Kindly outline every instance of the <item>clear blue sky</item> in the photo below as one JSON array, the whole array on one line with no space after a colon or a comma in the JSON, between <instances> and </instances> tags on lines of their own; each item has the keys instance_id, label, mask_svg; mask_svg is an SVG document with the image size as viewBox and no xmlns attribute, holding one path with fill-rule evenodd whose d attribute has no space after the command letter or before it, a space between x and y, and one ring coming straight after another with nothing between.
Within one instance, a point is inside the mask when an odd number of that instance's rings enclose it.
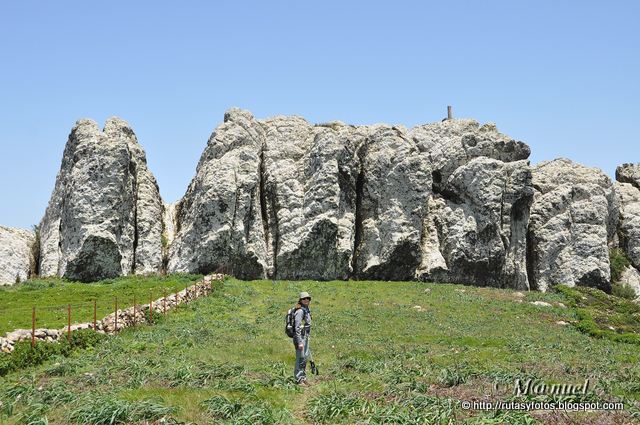
<instances>
[{"instance_id":1,"label":"clear blue sky","mask_svg":"<svg viewBox=\"0 0 640 425\"><path fill-rule=\"evenodd\" d=\"M0 225L28 227L40 221L52 191L68 135L77 118L93 118L101 124L113 114L129 121L147 153L148 165L158 180L164 201L175 201L184 194L210 133L222 120L225 109L235 106L251 110L258 119L280 114L298 114L313 122L340 120L352 124L389 123L410 126L442 119L449 103L457 116L495 122L501 131L532 146L532 163L564 156L586 165L600 167L611 176L620 162L640 162L638 122L640 118L640 2L634 1L512 1L314 1L113 1L19 1L0 4Z\"/></svg>"}]
</instances>

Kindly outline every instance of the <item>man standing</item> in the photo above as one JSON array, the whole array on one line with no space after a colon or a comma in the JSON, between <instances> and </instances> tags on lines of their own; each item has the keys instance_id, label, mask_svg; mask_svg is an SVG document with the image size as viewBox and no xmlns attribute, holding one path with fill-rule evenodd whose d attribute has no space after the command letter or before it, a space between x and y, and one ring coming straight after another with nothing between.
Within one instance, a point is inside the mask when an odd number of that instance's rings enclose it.
<instances>
[{"instance_id":1,"label":"man standing","mask_svg":"<svg viewBox=\"0 0 640 425\"><path fill-rule=\"evenodd\" d=\"M305 368L309 354L309 337L311 326L311 315L309 307L311 297L308 292L301 292L299 298L294 315L294 332L293 341L296 351L296 361L294 371L294 377L297 383L303 386L308 386Z\"/></svg>"}]
</instances>

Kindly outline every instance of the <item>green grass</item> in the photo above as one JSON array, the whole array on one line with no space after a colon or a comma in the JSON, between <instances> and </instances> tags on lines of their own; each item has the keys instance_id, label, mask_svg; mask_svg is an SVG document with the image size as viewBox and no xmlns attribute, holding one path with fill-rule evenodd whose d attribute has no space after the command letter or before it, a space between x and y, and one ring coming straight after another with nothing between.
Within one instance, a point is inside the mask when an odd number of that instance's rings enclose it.
<instances>
[{"instance_id":1,"label":"green grass","mask_svg":"<svg viewBox=\"0 0 640 425\"><path fill-rule=\"evenodd\" d=\"M585 287L576 287L572 288L562 285L557 285L556 290L566 295L570 303L575 310L579 321L577 327L584 332L595 337L605 338L616 341L640 345L640 305L625 298L609 295L597 289Z\"/></svg>"},{"instance_id":2,"label":"green grass","mask_svg":"<svg viewBox=\"0 0 640 425\"><path fill-rule=\"evenodd\" d=\"M566 421L566 414L576 423L601 423L606 415L616 415L617 422L640 420L640 351L637 345L592 337L574 326L558 325L558 321L580 323L577 307L562 308L558 303L571 303L564 293L526 293L522 299L515 291L454 285L411 282L302 282L240 281L230 278L220 290L174 311L153 325L127 329L94 346L0 378L0 423L108 423L110 417L120 418L121 423L167 423L302 424L325 423L528 424ZM461 410L460 401L488 396L494 400L512 399L516 379L535 378L551 383L580 383L590 378L589 400L626 402L624 412L485 412ZM312 293L313 328L311 346L321 374L309 377L312 386L300 389L292 381L294 352L291 340L284 335L284 315L302 289ZM542 308L528 303L539 299L554 305Z\"/></svg>"},{"instance_id":3,"label":"green grass","mask_svg":"<svg viewBox=\"0 0 640 425\"><path fill-rule=\"evenodd\" d=\"M166 289L168 294L184 289L185 285L189 285L203 277L199 275L177 274L175 275L151 277L135 276L124 277L93 283L81 283L56 278L34 279L9 287L0 287L0 335L18 328L31 329L32 323L32 307L36 307L36 328L61 328L67 324L67 305L72 304L72 323L89 322L93 320L93 303L95 298L98 321L114 311L115 303L114 297L118 296L118 309L125 308L133 305L134 294L137 304L149 303L150 294L155 300L163 296L163 290Z\"/></svg>"}]
</instances>

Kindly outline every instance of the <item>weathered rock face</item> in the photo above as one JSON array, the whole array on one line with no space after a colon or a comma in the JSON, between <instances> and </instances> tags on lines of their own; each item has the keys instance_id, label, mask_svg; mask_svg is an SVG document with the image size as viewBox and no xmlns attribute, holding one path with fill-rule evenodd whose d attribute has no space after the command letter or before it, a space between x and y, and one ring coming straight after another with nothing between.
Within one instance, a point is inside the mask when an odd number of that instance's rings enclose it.
<instances>
[{"instance_id":1,"label":"weathered rock face","mask_svg":"<svg viewBox=\"0 0 640 425\"><path fill-rule=\"evenodd\" d=\"M34 261L32 247L35 241L35 236L34 232L22 229L11 228L0 226L0 285L11 285L25 280L29 277Z\"/></svg>"},{"instance_id":2,"label":"weathered rock face","mask_svg":"<svg viewBox=\"0 0 640 425\"><path fill-rule=\"evenodd\" d=\"M196 176L192 181L185 195L176 207L176 236L169 250L168 272L185 271L203 273L219 270L230 272L241 278L253 278L266 277L271 265L265 237L268 230L263 223L264 207L260 200L261 188L262 146L264 142L264 130L249 112L232 110L225 114L225 120L212 135L196 169Z\"/></svg>"},{"instance_id":3,"label":"weathered rock face","mask_svg":"<svg viewBox=\"0 0 640 425\"><path fill-rule=\"evenodd\" d=\"M621 165L616 168L616 181L623 183L628 183L632 185L638 189L640 189L640 163L634 164L630 163L626 163Z\"/></svg>"},{"instance_id":4,"label":"weathered rock face","mask_svg":"<svg viewBox=\"0 0 640 425\"><path fill-rule=\"evenodd\" d=\"M421 279L529 289L526 269L526 232L533 192L531 185L531 171L527 160L530 151L527 145L509 138L498 132L494 125L479 126L477 122L470 120L448 120L441 123L431 124L414 128L409 135L431 162L433 195L429 202L429 212L424 222L422 245L422 260L416 276Z\"/></svg>"},{"instance_id":5,"label":"weathered rock face","mask_svg":"<svg viewBox=\"0 0 640 425\"><path fill-rule=\"evenodd\" d=\"M244 278L275 277L282 279L331 279L364 278L408 280L414 278L451 280L487 285L528 287L525 261L528 211L532 195L530 170L525 159L530 154L527 146L498 133L493 125L480 127L475 121L452 121L421 127L409 132L402 128L380 125L355 127L336 122L312 126L300 117L277 117L261 121L255 120L249 112L233 109L225 114L225 123L216 129L198 165L197 174L178 207L176 237L170 249L168 271L209 272L225 268ZM459 213L468 215L474 225L460 228ZM446 198L446 193L458 193L456 200ZM438 193L432 198L432 187L445 194Z\"/></svg>"},{"instance_id":6,"label":"weathered rock face","mask_svg":"<svg viewBox=\"0 0 640 425\"><path fill-rule=\"evenodd\" d=\"M636 293L635 301L640 303L640 272L636 268L632 266L628 266L621 274L619 283L632 289Z\"/></svg>"},{"instance_id":7,"label":"weathered rock face","mask_svg":"<svg viewBox=\"0 0 640 425\"><path fill-rule=\"evenodd\" d=\"M355 127L337 123L313 126L300 117L277 117L257 122L247 111L231 110L226 114L225 123L216 130L198 166L197 175L179 206L178 223L179 231L170 250L169 271L192 271L207 272L222 268L232 268L237 275L248 278L275 277L283 279L340 279L374 276L380 278L411 279L420 260L420 231L430 185L430 175L414 144L404 139L399 131L387 126ZM234 205L233 209L220 210L217 205ZM197 211L206 211L207 220L198 215ZM360 215L360 227L356 226L356 215ZM213 244L204 248L201 243Z\"/></svg>"},{"instance_id":8,"label":"weathered rock face","mask_svg":"<svg viewBox=\"0 0 640 425\"><path fill-rule=\"evenodd\" d=\"M96 123L90 120L79 120L70 135L64 153L61 167L50 202L40 225L41 241L39 273L44 276L56 275L83 281L90 281L137 273L159 272L162 264L162 252L161 239L163 206L155 179L146 166L145 155L128 123L116 118L111 118L106 122L104 130L100 131Z\"/></svg>"},{"instance_id":9,"label":"weathered rock face","mask_svg":"<svg viewBox=\"0 0 640 425\"><path fill-rule=\"evenodd\" d=\"M532 286L544 290L552 284L562 283L570 286L579 285L596 287L608 291L610 287L609 253L608 244L614 240L618 218L618 203L611 180L599 169L584 167L565 158L541 163L533 169L534 201L531 211L531 220L529 230L529 269Z\"/></svg>"},{"instance_id":10,"label":"weathered rock face","mask_svg":"<svg viewBox=\"0 0 640 425\"><path fill-rule=\"evenodd\" d=\"M93 121L80 120L71 133L51 201L41 224L40 274L94 280L134 273L227 271L241 278L427 280L543 290L552 284L586 285L610 289L608 247L619 242L637 268L640 262L640 165L626 164L618 168L616 189L604 173L561 159L540 164L532 169L528 163L529 147L502 134L492 124L481 126L473 120L449 120L408 129L386 125L352 126L337 122L315 125L295 116L256 120L249 112L232 108L210 138L185 196L176 204L162 205L156 182L146 166L145 155L126 122L110 118L101 132Z\"/></svg>"},{"instance_id":11,"label":"weathered rock face","mask_svg":"<svg viewBox=\"0 0 640 425\"><path fill-rule=\"evenodd\" d=\"M300 117L277 117L263 121L265 136L263 147L263 167L265 219L267 241L272 275L284 279L345 279L353 275L352 262L354 239L357 167L356 151L365 139L351 127L336 123L330 126L312 126Z\"/></svg>"},{"instance_id":12,"label":"weathered rock face","mask_svg":"<svg viewBox=\"0 0 640 425\"><path fill-rule=\"evenodd\" d=\"M618 239L620 247L626 254L631 264L621 275L620 283L632 288L636 294L636 300L640 302L640 181L640 164L624 164L616 168L616 179L615 188L620 207L619 222L617 232Z\"/></svg>"},{"instance_id":13,"label":"weathered rock face","mask_svg":"<svg viewBox=\"0 0 640 425\"><path fill-rule=\"evenodd\" d=\"M620 246L626 254L632 264L635 268L640 269L640 190L629 183L623 183L615 182L615 190L619 200L620 208L619 223L617 231Z\"/></svg>"}]
</instances>

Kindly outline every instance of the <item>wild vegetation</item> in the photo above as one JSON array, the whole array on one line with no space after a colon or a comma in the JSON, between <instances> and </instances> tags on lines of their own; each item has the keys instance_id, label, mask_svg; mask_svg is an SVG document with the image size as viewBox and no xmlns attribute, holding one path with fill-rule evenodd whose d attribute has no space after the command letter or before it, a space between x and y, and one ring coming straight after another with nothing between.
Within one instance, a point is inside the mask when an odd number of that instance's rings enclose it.
<instances>
[{"instance_id":1,"label":"wild vegetation","mask_svg":"<svg viewBox=\"0 0 640 425\"><path fill-rule=\"evenodd\" d=\"M73 282L58 278L32 279L13 286L0 286L0 335L20 328L31 329L32 323L32 307L36 306L37 328L63 328L67 323L67 305L72 304L72 323L89 322L93 320L93 306L96 299L97 318L99 319L113 312L115 307L115 297L117 297L119 308L125 308L133 305L134 296L137 304L149 303L150 295L153 300L162 297L165 291L169 294L181 290L201 278L201 275L176 274L168 276L129 276L92 283Z\"/></svg>"},{"instance_id":2,"label":"wild vegetation","mask_svg":"<svg viewBox=\"0 0 640 425\"><path fill-rule=\"evenodd\" d=\"M619 311L620 317L604 325L595 312L617 311L623 306L589 290L560 288L558 292L537 293L447 284L360 281L338 282L239 281L231 278L216 293L181 307L149 326L132 327L67 356L55 355L39 365L15 371L0 379L0 413L5 424L113 423L232 424L318 423L484 424L577 423L630 423L640 420L640 350L636 344L608 337L594 338L582 327L581 307L589 310L597 325L619 327L621 335L640 332L636 322L622 320L623 315L637 316L637 310ZM565 401L623 401L624 411L594 412L535 411L531 412L462 410L461 401L530 400L558 400L558 396L542 395L519 398L512 394L516 378L575 384L590 379L589 394L566 396ZM310 344L321 375L310 377L311 387L301 388L291 382L294 354L291 340L284 335L283 316L301 289L311 292L314 323ZM534 305L533 301L544 301L552 306Z\"/></svg>"}]
</instances>

